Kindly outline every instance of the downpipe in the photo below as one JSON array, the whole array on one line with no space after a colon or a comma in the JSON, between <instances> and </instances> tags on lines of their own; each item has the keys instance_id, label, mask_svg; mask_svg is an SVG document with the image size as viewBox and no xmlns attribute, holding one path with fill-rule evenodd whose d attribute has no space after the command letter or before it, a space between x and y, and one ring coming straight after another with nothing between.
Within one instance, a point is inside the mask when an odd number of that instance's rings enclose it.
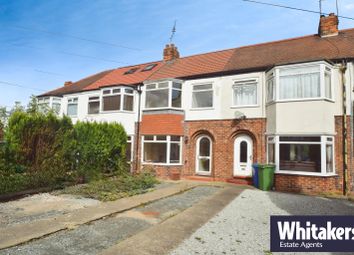
<instances>
[{"instance_id":1,"label":"downpipe","mask_svg":"<svg viewBox=\"0 0 354 255\"><path fill-rule=\"evenodd\" d=\"M348 133L347 112L347 104L346 85L346 81L345 74L347 69L347 65L343 62L340 67L342 87L343 92L342 97L343 103L342 108L343 106L342 132L342 136L343 142L342 140L343 150L343 195L347 196L348 192L348 144L347 137Z\"/></svg>"}]
</instances>

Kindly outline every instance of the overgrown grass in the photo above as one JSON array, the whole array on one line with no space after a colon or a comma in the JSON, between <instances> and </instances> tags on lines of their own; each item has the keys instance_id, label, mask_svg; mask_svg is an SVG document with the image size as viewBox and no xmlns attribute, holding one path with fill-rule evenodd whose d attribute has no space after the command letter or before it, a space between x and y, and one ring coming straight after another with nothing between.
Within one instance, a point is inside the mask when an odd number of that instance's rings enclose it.
<instances>
[{"instance_id":1,"label":"overgrown grass","mask_svg":"<svg viewBox=\"0 0 354 255\"><path fill-rule=\"evenodd\" d=\"M57 193L62 194L69 194L95 199L102 201L113 201L117 199L134 195L144 193L155 186L159 182L152 174L148 173L140 173L142 174L134 175L126 174L126 175L109 178L91 182L86 184L79 185L68 187L60 191L55 192Z\"/></svg>"}]
</instances>

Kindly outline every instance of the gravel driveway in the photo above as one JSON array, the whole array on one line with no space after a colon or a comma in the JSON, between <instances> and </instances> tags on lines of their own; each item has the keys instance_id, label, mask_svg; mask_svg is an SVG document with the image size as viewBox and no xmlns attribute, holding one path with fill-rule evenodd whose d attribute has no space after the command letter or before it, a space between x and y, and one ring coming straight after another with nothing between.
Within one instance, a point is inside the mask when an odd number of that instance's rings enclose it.
<instances>
[{"instance_id":1,"label":"gravel driveway","mask_svg":"<svg viewBox=\"0 0 354 255\"><path fill-rule=\"evenodd\" d=\"M270 254L269 249L270 238L269 229L270 215L299 215L303 214L308 215L354 215L354 203L346 201L340 200L298 195L273 192L265 192L257 190L245 190L226 207L206 224L196 231L192 236L177 247L170 255L175 255L212 254L216 255L229 254L259 254L266 255Z\"/></svg>"}]
</instances>

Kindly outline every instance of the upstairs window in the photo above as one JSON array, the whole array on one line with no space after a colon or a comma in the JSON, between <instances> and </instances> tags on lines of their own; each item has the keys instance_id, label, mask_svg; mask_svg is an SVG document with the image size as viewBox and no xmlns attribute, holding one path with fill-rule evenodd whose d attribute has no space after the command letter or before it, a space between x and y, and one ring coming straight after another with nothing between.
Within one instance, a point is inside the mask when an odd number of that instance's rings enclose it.
<instances>
[{"instance_id":1,"label":"upstairs window","mask_svg":"<svg viewBox=\"0 0 354 255\"><path fill-rule=\"evenodd\" d=\"M129 111L133 111L134 107L134 90L130 88L125 88L121 87L123 88L104 89L102 93L103 104L102 109L104 111L122 111L120 110Z\"/></svg>"},{"instance_id":2,"label":"upstairs window","mask_svg":"<svg viewBox=\"0 0 354 255\"><path fill-rule=\"evenodd\" d=\"M173 82L165 81L167 82L162 82L154 84L150 84L146 85L146 93L145 108L149 109L160 108L181 108L182 90L182 84L178 82Z\"/></svg>"},{"instance_id":3,"label":"upstairs window","mask_svg":"<svg viewBox=\"0 0 354 255\"><path fill-rule=\"evenodd\" d=\"M68 100L67 111L67 115L70 116L77 116L78 110L78 99L77 97L75 98L69 98Z\"/></svg>"},{"instance_id":4,"label":"upstairs window","mask_svg":"<svg viewBox=\"0 0 354 255\"><path fill-rule=\"evenodd\" d=\"M211 84L206 84L204 85L195 85L193 86L192 99L192 108L209 108L213 107L213 85Z\"/></svg>"},{"instance_id":5,"label":"upstairs window","mask_svg":"<svg viewBox=\"0 0 354 255\"><path fill-rule=\"evenodd\" d=\"M100 97L98 96L92 96L94 97L89 97L88 102L88 114L98 114L100 109Z\"/></svg>"},{"instance_id":6,"label":"upstairs window","mask_svg":"<svg viewBox=\"0 0 354 255\"><path fill-rule=\"evenodd\" d=\"M273 73L268 77L267 82L267 102L270 102L275 101L276 97L275 88L275 84L274 77Z\"/></svg>"},{"instance_id":7,"label":"upstairs window","mask_svg":"<svg viewBox=\"0 0 354 255\"><path fill-rule=\"evenodd\" d=\"M258 84L257 80L253 79L253 80L238 81L234 83L233 90L233 102L234 106L253 106L257 105L257 84Z\"/></svg>"},{"instance_id":8,"label":"upstairs window","mask_svg":"<svg viewBox=\"0 0 354 255\"><path fill-rule=\"evenodd\" d=\"M332 99L332 83L331 79L332 81L331 69L327 67L325 69L325 97L329 99Z\"/></svg>"},{"instance_id":9,"label":"upstairs window","mask_svg":"<svg viewBox=\"0 0 354 255\"><path fill-rule=\"evenodd\" d=\"M280 99L296 99L317 98L321 96L320 70L320 66L318 65L316 66L311 66L292 68L284 69L280 69L279 80L279 95Z\"/></svg>"},{"instance_id":10,"label":"upstairs window","mask_svg":"<svg viewBox=\"0 0 354 255\"><path fill-rule=\"evenodd\" d=\"M124 71L124 75L132 74L136 72L139 68L132 68L130 69L125 72Z\"/></svg>"},{"instance_id":11,"label":"upstairs window","mask_svg":"<svg viewBox=\"0 0 354 255\"><path fill-rule=\"evenodd\" d=\"M149 71L156 67L158 65L156 64L150 64L146 66L145 66L141 72L148 71Z\"/></svg>"}]
</instances>

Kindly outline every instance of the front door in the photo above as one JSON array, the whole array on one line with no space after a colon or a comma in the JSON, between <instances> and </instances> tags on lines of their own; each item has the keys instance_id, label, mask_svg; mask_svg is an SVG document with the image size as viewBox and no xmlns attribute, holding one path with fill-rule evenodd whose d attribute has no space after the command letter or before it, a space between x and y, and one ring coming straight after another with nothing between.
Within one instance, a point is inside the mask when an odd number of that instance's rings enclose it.
<instances>
[{"instance_id":1,"label":"front door","mask_svg":"<svg viewBox=\"0 0 354 255\"><path fill-rule=\"evenodd\" d=\"M252 176L252 171L253 153L253 142L251 138L247 135L241 135L236 137L234 144L234 176Z\"/></svg>"}]
</instances>

